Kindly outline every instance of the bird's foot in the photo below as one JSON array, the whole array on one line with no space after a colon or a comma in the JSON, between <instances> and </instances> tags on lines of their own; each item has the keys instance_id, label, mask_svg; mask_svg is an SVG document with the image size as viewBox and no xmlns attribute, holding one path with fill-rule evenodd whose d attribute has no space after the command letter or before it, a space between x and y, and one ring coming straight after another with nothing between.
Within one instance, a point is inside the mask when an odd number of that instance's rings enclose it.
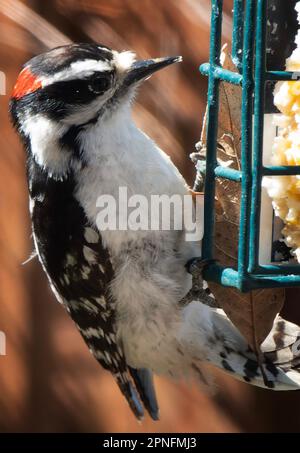
<instances>
[{"instance_id":1,"label":"bird's foot","mask_svg":"<svg viewBox=\"0 0 300 453\"><path fill-rule=\"evenodd\" d=\"M188 261L185 265L186 269L192 276L192 287L185 297L180 301L180 305L184 306L188 304L193 301L197 300L209 306L214 308L218 306L214 297L208 286L207 282L203 278L202 274L204 268L208 265L216 261L212 259L206 259L204 260L200 257L195 257Z\"/></svg>"},{"instance_id":2,"label":"bird's foot","mask_svg":"<svg viewBox=\"0 0 300 453\"><path fill-rule=\"evenodd\" d=\"M205 267L210 264L214 263L217 260L213 259L203 259L200 257L195 257L191 259L184 265L189 273L195 278L203 278L202 273Z\"/></svg>"}]
</instances>

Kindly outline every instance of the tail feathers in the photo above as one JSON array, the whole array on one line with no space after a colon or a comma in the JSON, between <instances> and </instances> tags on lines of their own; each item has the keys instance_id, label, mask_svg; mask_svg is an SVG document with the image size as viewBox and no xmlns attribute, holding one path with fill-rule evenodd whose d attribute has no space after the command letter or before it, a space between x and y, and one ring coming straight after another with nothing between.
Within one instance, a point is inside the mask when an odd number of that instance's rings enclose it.
<instances>
[{"instance_id":1,"label":"tail feathers","mask_svg":"<svg viewBox=\"0 0 300 453\"><path fill-rule=\"evenodd\" d=\"M185 308L185 321L182 336L186 341L187 346L191 349L194 357L198 347L199 352L198 357L222 369L236 378L254 385L275 390L293 390L300 389L300 327L278 316L275 320L272 330L261 346L262 356L259 364L256 355L251 349L244 338L221 309L214 309L198 302L193 302ZM197 347L195 342L198 336Z\"/></svg>"},{"instance_id":2,"label":"tail feathers","mask_svg":"<svg viewBox=\"0 0 300 453\"><path fill-rule=\"evenodd\" d=\"M261 346L262 351L266 353L269 352L273 352L277 350L283 350L287 347L291 346L299 340L300 328L299 326L291 322L284 320L281 316L277 316L274 322L272 330L264 341Z\"/></svg>"},{"instance_id":3,"label":"tail feathers","mask_svg":"<svg viewBox=\"0 0 300 453\"><path fill-rule=\"evenodd\" d=\"M134 381L138 392L144 405L152 419L156 421L159 420L159 409L156 396L153 380L153 376L151 371L146 369L138 369L130 368L130 372L132 377Z\"/></svg>"},{"instance_id":4,"label":"tail feathers","mask_svg":"<svg viewBox=\"0 0 300 453\"><path fill-rule=\"evenodd\" d=\"M138 420L142 420L144 417L144 412L142 404L139 399L137 392L127 372L120 375L114 375L116 381L122 393L125 397L128 403L131 410Z\"/></svg>"},{"instance_id":5,"label":"tail feathers","mask_svg":"<svg viewBox=\"0 0 300 453\"><path fill-rule=\"evenodd\" d=\"M272 363L283 371L288 378L300 388L300 326L285 320L282 317L278 316L275 321L271 332L261 346L261 348L267 361Z\"/></svg>"},{"instance_id":6,"label":"tail feathers","mask_svg":"<svg viewBox=\"0 0 300 453\"><path fill-rule=\"evenodd\" d=\"M226 370L232 372L245 381L257 386L270 388L274 390L295 390L300 389L300 327L278 316L275 320L271 331L266 339L261 346L262 356L261 364L258 363L256 355L252 351L246 344L245 340L242 336L236 344L235 350L227 350L228 355L226 359L231 369ZM222 316L223 322L230 325L235 332L234 338L237 339L236 329L221 310L216 310L216 317ZM221 360L221 366L226 369L226 365Z\"/></svg>"},{"instance_id":7,"label":"tail feathers","mask_svg":"<svg viewBox=\"0 0 300 453\"><path fill-rule=\"evenodd\" d=\"M135 369L128 366L128 370L114 375L114 377L122 393L125 397L132 411L138 420L142 420L144 417L144 410L143 405L149 413L153 420L159 420L159 409L154 388L153 377L151 371L144 369ZM131 381L130 374L132 378L134 382ZM140 400L141 397L142 403Z\"/></svg>"}]
</instances>

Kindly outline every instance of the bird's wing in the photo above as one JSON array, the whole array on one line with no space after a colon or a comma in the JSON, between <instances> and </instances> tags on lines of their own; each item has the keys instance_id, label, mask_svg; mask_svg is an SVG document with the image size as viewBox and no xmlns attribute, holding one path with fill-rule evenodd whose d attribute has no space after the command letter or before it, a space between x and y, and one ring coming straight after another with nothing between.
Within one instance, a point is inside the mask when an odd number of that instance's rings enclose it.
<instances>
[{"instance_id":1,"label":"bird's wing","mask_svg":"<svg viewBox=\"0 0 300 453\"><path fill-rule=\"evenodd\" d=\"M115 315L114 304L108 289L109 282L114 275L107 251L102 245L100 236L90 227L86 227L83 232L83 237L74 239L64 259L63 271L59 277L49 276L54 291L62 301L93 355L104 368L111 372L134 414L139 419L143 418L143 408L132 380L127 366L122 347L117 341L115 331ZM94 237L93 241L89 242L90 237Z\"/></svg>"},{"instance_id":2,"label":"bird's wing","mask_svg":"<svg viewBox=\"0 0 300 453\"><path fill-rule=\"evenodd\" d=\"M81 249L77 258L77 263L82 263L83 274L81 279L76 282L76 265L73 272L71 264L66 265L67 280L75 285L73 291L69 284L67 289L70 311L72 317L93 354L103 367L111 371L135 415L139 419L143 417L143 408L138 396L137 392L153 420L158 420L158 408L152 376L150 370L135 370L127 366L122 347L117 342L115 331L115 318L114 301L110 291L110 283L114 277L114 273L108 251L103 246L100 234L90 227L85 227L83 235L80 241ZM80 300L72 301L72 292L79 295ZM131 379L130 375L133 379L135 387Z\"/></svg>"},{"instance_id":3,"label":"bird's wing","mask_svg":"<svg viewBox=\"0 0 300 453\"><path fill-rule=\"evenodd\" d=\"M143 418L143 407L140 401L128 368L122 347L116 338L114 301L109 290L109 284L114 276L112 265L108 251L102 244L101 235L95 230L89 226L82 208L74 197L74 187L72 181L68 184L45 178L43 173L34 162L30 162L29 170L33 176L33 183L31 188L33 233L36 248L39 258L48 277L51 286L56 296L64 305L75 323L93 355L101 365L112 373L119 387L137 418Z\"/></svg>"},{"instance_id":4,"label":"bird's wing","mask_svg":"<svg viewBox=\"0 0 300 453\"><path fill-rule=\"evenodd\" d=\"M109 284L114 275L108 252L102 244L100 235L90 227L86 227L83 232L83 236L78 243L78 247L74 247L73 252L66 260L64 276L59 283L58 291L62 296L70 314L93 355L103 367L112 373L121 391L126 398L137 419L143 418L143 408L139 399L128 369L121 344L117 341L115 329L115 317L114 302L109 290Z\"/></svg>"}]
</instances>

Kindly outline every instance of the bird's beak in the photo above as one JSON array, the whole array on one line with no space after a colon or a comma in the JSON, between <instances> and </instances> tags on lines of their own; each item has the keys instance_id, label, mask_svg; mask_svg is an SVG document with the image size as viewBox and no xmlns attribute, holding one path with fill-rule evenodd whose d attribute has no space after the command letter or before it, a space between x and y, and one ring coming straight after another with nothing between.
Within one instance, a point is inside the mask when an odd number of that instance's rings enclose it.
<instances>
[{"instance_id":1,"label":"bird's beak","mask_svg":"<svg viewBox=\"0 0 300 453\"><path fill-rule=\"evenodd\" d=\"M133 63L129 71L125 77L124 81L124 85L129 86L137 82L147 78L151 76L155 72L165 67L174 63L181 62L183 57L177 56L175 57L169 57L137 61Z\"/></svg>"}]
</instances>

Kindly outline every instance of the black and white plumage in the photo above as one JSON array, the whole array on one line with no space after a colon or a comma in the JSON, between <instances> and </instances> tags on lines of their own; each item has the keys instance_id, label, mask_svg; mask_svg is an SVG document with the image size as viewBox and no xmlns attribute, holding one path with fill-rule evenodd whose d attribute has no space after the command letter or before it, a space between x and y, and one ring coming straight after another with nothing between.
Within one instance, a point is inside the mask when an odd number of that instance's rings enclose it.
<instances>
[{"instance_id":1,"label":"black and white plumage","mask_svg":"<svg viewBox=\"0 0 300 453\"><path fill-rule=\"evenodd\" d=\"M89 223L82 208L74 197L74 181L71 175L64 181L55 181L47 176L29 155L28 162L28 169L29 177L32 182L30 193L31 198L34 202L34 208L32 212L32 218L35 240L40 259L45 268L54 292L65 306L93 354L103 367L111 371L137 417L141 416L143 412L132 384L122 349L116 342L114 301L109 293L109 284L113 280L114 274L108 251L104 248L99 234Z\"/></svg>"},{"instance_id":2,"label":"black and white plumage","mask_svg":"<svg viewBox=\"0 0 300 453\"><path fill-rule=\"evenodd\" d=\"M190 290L192 279L185 266L190 259L200 255L200 243L185 241L185 230L98 231L96 220L98 212L97 199L101 194L109 194L117 199L119 187L126 187L129 195L139 194L148 197L152 194L186 196L189 191L182 177L170 160L151 140L136 127L131 117L131 103L137 86L155 71L180 60L180 57L138 61L131 52L119 52L94 44L75 44L57 48L31 59L20 74L11 99L11 113L14 124L22 138L27 151L27 168L34 241L39 258L57 298L67 309L95 358L112 373L135 415L141 419L145 407L154 420L158 418L158 408L151 373L165 373L172 376L195 375L205 382L207 378L201 363L210 362L246 381L263 386L263 380L256 359L243 338L221 310L195 300L185 304L180 303ZM268 377L274 384L275 389L299 388L298 361L293 355L292 344L298 341L297 327L284 321L279 334L276 320L274 338L281 338L280 345L273 343L271 332L266 353L266 365Z\"/></svg>"}]
</instances>

